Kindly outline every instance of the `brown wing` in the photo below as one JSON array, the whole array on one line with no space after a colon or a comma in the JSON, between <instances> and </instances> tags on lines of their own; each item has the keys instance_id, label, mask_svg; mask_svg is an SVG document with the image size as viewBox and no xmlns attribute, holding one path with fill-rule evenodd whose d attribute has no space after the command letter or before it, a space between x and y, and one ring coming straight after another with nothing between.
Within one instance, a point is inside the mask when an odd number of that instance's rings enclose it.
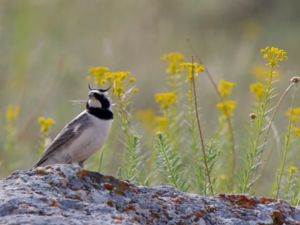
<instances>
[{"instance_id":1,"label":"brown wing","mask_svg":"<svg viewBox=\"0 0 300 225\"><path fill-rule=\"evenodd\" d=\"M69 145L77 138L81 135L83 131L87 128L90 123L90 121L88 115L84 113L82 113L63 128L62 130L51 143L46 149L45 153L44 154L40 160L33 166L34 168L39 166L41 165L52 156L56 153L63 150L63 149Z\"/></svg>"}]
</instances>

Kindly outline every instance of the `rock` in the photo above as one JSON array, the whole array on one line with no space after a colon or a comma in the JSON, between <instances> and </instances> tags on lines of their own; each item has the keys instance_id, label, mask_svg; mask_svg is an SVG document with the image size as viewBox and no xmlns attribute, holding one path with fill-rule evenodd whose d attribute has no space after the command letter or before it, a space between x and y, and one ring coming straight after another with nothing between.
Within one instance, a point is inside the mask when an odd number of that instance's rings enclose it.
<instances>
[{"instance_id":1,"label":"rock","mask_svg":"<svg viewBox=\"0 0 300 225\"><path fill-rule=\"evenodd\" d=\"M300 224L300 210L292 207L285 201L242 195L228 195L222 194L215 197L204 197L194 194L181 192L172 187L166 186L151 188L138 186L126 181L122 181L110 176L105 176L98 173L85 170L73 165L55 165L24 171L16 172L4 180L0 181L0 224L86 224L129 224L198 224L202 225L215 224Z\"/></svg>"}]
</instances>

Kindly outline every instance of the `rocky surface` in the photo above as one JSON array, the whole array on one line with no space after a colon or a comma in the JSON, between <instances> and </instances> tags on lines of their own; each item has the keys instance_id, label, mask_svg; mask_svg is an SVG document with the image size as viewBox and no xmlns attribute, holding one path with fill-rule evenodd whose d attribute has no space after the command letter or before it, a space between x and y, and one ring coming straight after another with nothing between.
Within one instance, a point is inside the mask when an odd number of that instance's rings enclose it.
<instances>
[{"instance_id":1,"label":"rocky surface","mask_svg":"<svg viewBox=\"0 0 300 225\"><path fill-rule=\"evenodd\" d=\"M125 181L121 181L109 176L105 176L97 173L84 170L79 167L70 165L53 165L55 166L40 167L32 170L16 172L6 179L0 182L0 224L85 224L185 224L240 224L300 224L300 210L292 207L286 202L271 199L254 197L243 195L219 195L215 197L202 197L194 194L182 193L171 187L165 186L152 188L140 187Z\"/></svg>"}]
</instances>

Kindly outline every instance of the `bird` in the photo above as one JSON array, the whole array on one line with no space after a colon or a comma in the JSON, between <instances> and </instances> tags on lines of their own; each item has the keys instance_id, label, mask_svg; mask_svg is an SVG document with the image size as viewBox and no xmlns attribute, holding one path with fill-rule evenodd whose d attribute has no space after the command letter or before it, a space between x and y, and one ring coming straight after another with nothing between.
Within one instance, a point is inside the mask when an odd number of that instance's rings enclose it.
<instances>
[{"instance_id":1,"label":"bird","mask_svg":"<svg viewBox=\"0 0 300 225\"><path fill-rule=\"evenodd\" d=\"M46 148L44 153L39 161L33 165L33 168L55 164L77 164L81 167L83 167L86 160L104 145L110 132L114 116L110 99L107 91L111 88L103 89L95 89L88 85L89 90L88 95L88 99L86 103L86 109L83 111L64 127Z\"/></svg>"}]
</instances>

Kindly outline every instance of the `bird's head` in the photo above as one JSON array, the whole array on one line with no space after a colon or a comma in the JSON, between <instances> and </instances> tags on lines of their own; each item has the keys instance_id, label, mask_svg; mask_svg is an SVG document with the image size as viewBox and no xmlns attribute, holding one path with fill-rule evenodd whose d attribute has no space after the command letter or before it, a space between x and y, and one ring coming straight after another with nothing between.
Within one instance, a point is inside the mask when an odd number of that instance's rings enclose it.
<instances>
[{"instance_id":1,"label":"bird's head","mask_svg":"<svg viewBox=\"0 0 300 225\"><path fill-rule=\"evenodd\" d=\"M88 99L87 104L87 108L94 108L109 109L111 105L110 102L109 98L107 96L108 93L106 92L111 88L105 89L95 89L90 87L90 85L88 85L89 89Z\"/></svg>"}]
</instances>

